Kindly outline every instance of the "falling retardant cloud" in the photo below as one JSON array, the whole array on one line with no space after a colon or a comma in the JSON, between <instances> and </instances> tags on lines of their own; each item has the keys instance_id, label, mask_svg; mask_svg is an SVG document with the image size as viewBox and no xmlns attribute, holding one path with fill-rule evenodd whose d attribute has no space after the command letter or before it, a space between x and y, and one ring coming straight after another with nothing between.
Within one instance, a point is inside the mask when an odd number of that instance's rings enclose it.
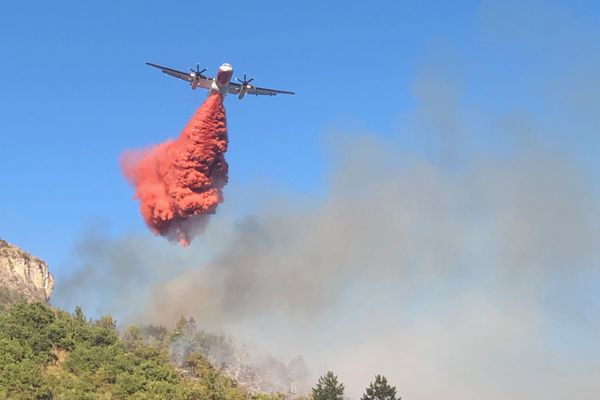
<instances>
[{"instance_id":1,"label":"falling retardant cloud","mask_svg":"<svg viewBox=\"0 0 600 400\"><path fill-rule=\"evenodd\" d=\"M227 134L225 112L221 95L211 95L200 106L176 140L171 140L142 151L129 151L122 156L121 163L124 175L135 188L135 198L140 201L140 211L146 223L153 233L168 237L184 246L188 245L195 234L205 225L207 215L214 213L218 204L222 201L222 188L227 182L228 166L223 156L227 148Z\"/></svg>"}]
</instances>

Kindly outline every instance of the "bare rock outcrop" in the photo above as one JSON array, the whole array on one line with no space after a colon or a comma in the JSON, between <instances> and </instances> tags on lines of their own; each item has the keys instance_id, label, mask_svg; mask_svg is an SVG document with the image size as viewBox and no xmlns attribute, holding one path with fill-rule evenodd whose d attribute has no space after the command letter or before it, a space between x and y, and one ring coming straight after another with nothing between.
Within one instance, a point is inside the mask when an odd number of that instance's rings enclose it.
<instances>
[{"instance_id":1,"label":"bare rock outcrop","mask_svg":"<svg viewBox=\"0 0 600 400\"><path fill-rule=\"evenodd\" d=\"M17 301L38 302L47 303L52 292L54 280L48 269L47 264L42 260L0 239L0 300L1 306L6 306Z\"/></svg>"}]
</instances>

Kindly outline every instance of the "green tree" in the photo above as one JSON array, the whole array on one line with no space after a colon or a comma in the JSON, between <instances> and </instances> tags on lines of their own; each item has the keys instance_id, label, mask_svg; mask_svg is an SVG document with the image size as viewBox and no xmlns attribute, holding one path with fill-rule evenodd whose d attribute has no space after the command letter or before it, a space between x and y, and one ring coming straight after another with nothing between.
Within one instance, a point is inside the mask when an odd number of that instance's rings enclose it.
<instances>
[{"instance_id":1,"label":"green tree","mask_svg":"<svg viewBox=\"0 0 600 400\"><path fill-rule=\"evenodd\" d=\"M338 377L334 375L333 371L328 371L325 375L320 377L316 386L312 390L313 400L343 400L344 385L342 383L338 383Z\"/></svg>"},{"instance_id":2,"label":"green tree","mask_svg":"<svg viewBox=\"0 0 600 400\"><path fill-rule=\"evenodd\" d=\"M87 322L86 321L86 320L83 312L81 307L80 306L76 306L74 313L75 320L81 323Z\"/></svg>"},{"instance_id":3,"label":"green tree","mask_svg":"<svg viewBox=\"0 0 600 400\"><path fill-rule=\"evenodd\" d=\"M396 388L388 384L387 380L384 376L380 375L376 375L375 381L370 383L369 387L366 389L366 393L361 397L361 400L399 400L402 398L396 396Z\"/></svg>"},{"instance_id":4,"label":"green tree","mask_svg":"<svg viewBox=\"0 0 600 400\"><path fill-rule=\"evenodd\" d=\"M95 323L95 325L101 328L109 329L114 331L115 329L116 331L116 321L110 315L106 315L99 318Z\"/></svg>"},{"instance_id":5,"label":"green tree","mask_svg":"<svg viewBox=\"0 0 600 400\"><path fill-rule=\"evenodd\" d=\"M133 350L143 345L143 338L140 331L139 327L133 325L128 328L123 335L122 340L124 344L128 350Z\"/></svg>"}]
</instances>

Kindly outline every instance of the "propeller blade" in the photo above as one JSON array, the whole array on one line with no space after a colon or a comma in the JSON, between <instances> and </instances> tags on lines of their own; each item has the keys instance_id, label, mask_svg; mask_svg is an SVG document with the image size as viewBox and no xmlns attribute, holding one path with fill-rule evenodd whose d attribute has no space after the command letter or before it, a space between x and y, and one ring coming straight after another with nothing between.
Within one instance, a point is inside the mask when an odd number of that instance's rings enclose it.
<instances>
[{"instance_id":1,"label":"propeller blade","mask_svg":"<svg viewBox=\"0 0 600 400\"><path fill-rule=\"evenodd\" d=\"M235 79L239 82L244 86L251 86L248 84L254 80L254 78L252 78L248 79L246 73L243 74L243 79L237 78Z\"/></svg>"}]
</instances>

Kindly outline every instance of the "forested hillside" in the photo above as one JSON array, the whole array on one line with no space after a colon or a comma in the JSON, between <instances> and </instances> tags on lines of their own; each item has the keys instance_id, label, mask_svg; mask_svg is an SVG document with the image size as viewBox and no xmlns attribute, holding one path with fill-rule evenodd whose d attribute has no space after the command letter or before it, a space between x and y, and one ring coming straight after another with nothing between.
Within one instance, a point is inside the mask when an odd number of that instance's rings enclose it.
<instances>
[{"instance_id":1,"label":"forested hillside","mask_svg":"<svg viewBox=\"0 0 600 400\"><path fill-rule=\"evenodd\" d=\"M198 352L191 350L173 364L169 359L169 347L181 340L182 332L177 330L170 332L163 328L152 336L161 340L147 341L148 333L134 327L129 329L120 337L112 318L107 316L95 321L88 321L79 308L72 314L38 303L28 304L22 303L13 306L0 314L0 399L28 400L33 399L59 399L68 400L97 399L225 399L268 399L281 397L280 395L250 394L233 380L217 370Z\"/></svg>"}]
</instances>

